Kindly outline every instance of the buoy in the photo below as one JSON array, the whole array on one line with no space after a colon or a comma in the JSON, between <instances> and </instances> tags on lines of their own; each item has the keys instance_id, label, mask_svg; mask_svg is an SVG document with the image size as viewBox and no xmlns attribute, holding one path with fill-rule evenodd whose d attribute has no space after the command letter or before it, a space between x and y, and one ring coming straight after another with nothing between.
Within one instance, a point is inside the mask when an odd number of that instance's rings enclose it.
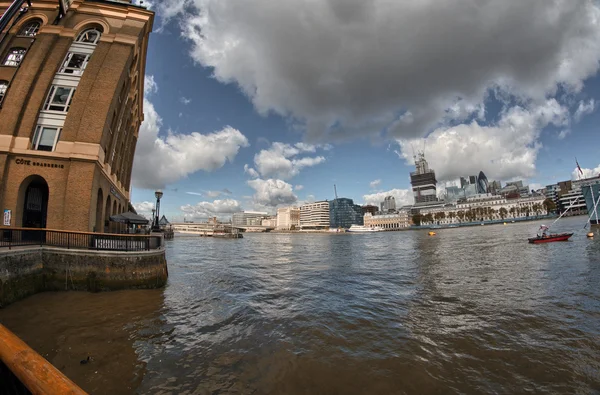
<instances>
[{"instance_id":1,"label":"buoy","mask_svg":"<svg viewBox=\"0 0 600 395\"><path fill-rule=\"evenodd\" d=\"M432 236L436 235L436 233L432 231L428 232L429 237L430 236Z\"/></svg>"},{"instance_id":2,"label":"buoy","mask_svg":"<svg viewBox=\"0 0 600 395\"><path fill-rule=\"evenodd\" d=\"M589 232L588 234L587 232L587 236L588 238L592 238L594 237L594 233L593 232Z\"/></svg>"},{"instance_id":3,"label":"buoy","mask_svg":"<svg viewBox=\"0 0 600 395\"><path fill-rule=\"evenodd\" d=\"M504 221L503 225L507 225L506 221L505 223Z\"/></svg>"}]
</instances>

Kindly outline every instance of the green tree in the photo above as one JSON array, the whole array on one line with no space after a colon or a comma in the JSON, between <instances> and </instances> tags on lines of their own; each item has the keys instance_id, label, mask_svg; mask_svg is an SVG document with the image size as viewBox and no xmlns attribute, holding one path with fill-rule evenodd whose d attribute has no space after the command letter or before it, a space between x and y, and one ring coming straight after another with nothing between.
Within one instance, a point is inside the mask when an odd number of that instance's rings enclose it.
<instances>
[{"instance_id":1,"label":"green tree","mask_svg":"<svg viewBox=\"0 0 600 395\"><path fill-rule=\"evenodd\" d=\"M548 198L544 200L543 205L547 212L548 213L555 212L557 207L556 206L555 202L552 199Z\"/></svg>"},{"instance_id":2,"label":"green tree","mask_svg":"<svg viewBox=\"0 0 600 395\"><path fill-rule=\"evenodd\" d=\"M456 213L452 211L451 210L448 214L448 218L450 219L450 222L455 222L452 220L456 217Z\"/></svg>"},{"instance_id":3,"label":"green tree","mask_svg":"<svg viewBox=\"0 0 600 395\"><path fill-rule=\"evenodd\" d=\"M462 223L462 222L465 217L465 211L461 210L459 210L456 214L457 218L458 218L460 223Z\"/></svg>"},{"instance_id":4,"label":"green tree","mask_svg":"<svg viewBox=\"0 0 600 395\"><path fill-rule=\"evenodd\" d=\"M413 222L416 226L420 226L422 221L423 216L420 214L416 214L412 216L412 220Z\"/></svg>"},{"instance_id":5,"label":"green tree","mask_svg":"<svg viewBox=\"0 0 600 395\"><path fill-rule=\"evenodd\" d=\"M499 210L499 214L502 220L504 220L506 217L508 213L509 212L505 209L507 208L501 207Z\"/></svg>"}]
</instances>

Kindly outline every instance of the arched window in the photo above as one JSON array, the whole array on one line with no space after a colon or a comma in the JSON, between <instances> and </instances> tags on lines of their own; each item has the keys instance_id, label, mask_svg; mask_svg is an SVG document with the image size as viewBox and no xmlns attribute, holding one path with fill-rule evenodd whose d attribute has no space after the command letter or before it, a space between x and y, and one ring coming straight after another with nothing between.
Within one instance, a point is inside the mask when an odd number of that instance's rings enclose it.
<instances>
[{"instance_id":1,"label":"arched window","mask_svg":"<svg viewBox=\"0 0 600 395\"><path fill-rule=\"evenodd\" d=\"M77 37L76 41L82 43L92 44L96 44L99 40L102 33L98 28L91 28L85 30Z\"/></svg>"},{"instance_id":2,"label":"arched window","mask_svg":"<svg viewBox=\"0 0 600 395\"><path fill-rule=\"evenodd\" d=\"M3 63L3 65L8 66L13 66L15 67L19 65L23 59L26 52L26 49L22 48L12 48L9 52Z\"/></svg>"},{"instance_id":3,"label":"arched window","mask_svg":"<svg viewBox=\"0 0 600 395\"><path fill-rule=\"evenodd\" d=\"M8 86L8 81L2 80L0 80L0 102L1 104L6 93Z\"/></svg>"},{"instance_id":4,"label":"arched window","mask_svg":"<svg viewBox=\"0 0 600 395\"><path fill-rule=\"evenodd\" d=\"M37 21L39 20L35 20L29 22L25 24L19 33L19 35L24 36L31 37L35 37L39 30L41 26L41 22Z\"/></svg>"}]
</instances>

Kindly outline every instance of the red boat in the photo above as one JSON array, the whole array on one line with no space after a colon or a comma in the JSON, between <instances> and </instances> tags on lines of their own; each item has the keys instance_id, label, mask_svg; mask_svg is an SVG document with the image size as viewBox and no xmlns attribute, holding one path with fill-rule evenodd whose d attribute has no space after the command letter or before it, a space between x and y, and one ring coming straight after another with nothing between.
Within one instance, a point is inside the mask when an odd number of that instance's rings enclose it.
<instances>
[{"instance_id":1,"label":"red boat","mask_svg":"<svg viewBox=\"0 0 600 395\"><path fill-rule=\"evenodd\" d=\"M542 225L539 230L537 236L534 238L529 238L529 243L535 244L551 242L563 241L567 241L574 234L572 233L549 234L549 227Z\"/></svg>"},{"instance_id":2,"label":"red boat","mask_svg":"<svg viewBox=\"0 0 600 395\"><path fill-rule=\"evenodd\" d=\"M563 233L559 234L549 234L541 236L538 236L534 238L529 238L529 243L535 244L551 242L564 241L568 241L568 239L574 234L572 233Z\"/></svg>"}]
</instances>

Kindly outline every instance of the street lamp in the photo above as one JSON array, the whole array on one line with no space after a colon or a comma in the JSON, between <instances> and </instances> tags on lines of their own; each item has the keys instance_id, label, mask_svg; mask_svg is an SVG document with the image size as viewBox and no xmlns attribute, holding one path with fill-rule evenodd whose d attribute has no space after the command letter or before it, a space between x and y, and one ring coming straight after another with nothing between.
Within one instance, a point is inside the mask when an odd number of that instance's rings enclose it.
<instances>
[{"instance_id":1,"label":"street lamp","mask_svg":"<svg viewBox=\"0 0 600 395\"><path fill-rule=\"evenodd\" d=\"M157 229L159 228L159 222L160 202L161 197L162 199L163 194L164 193L160 190L156 190L155 192L156 202L156 210L155 223L154 228Z\"/></svg>"}]
</instances>

